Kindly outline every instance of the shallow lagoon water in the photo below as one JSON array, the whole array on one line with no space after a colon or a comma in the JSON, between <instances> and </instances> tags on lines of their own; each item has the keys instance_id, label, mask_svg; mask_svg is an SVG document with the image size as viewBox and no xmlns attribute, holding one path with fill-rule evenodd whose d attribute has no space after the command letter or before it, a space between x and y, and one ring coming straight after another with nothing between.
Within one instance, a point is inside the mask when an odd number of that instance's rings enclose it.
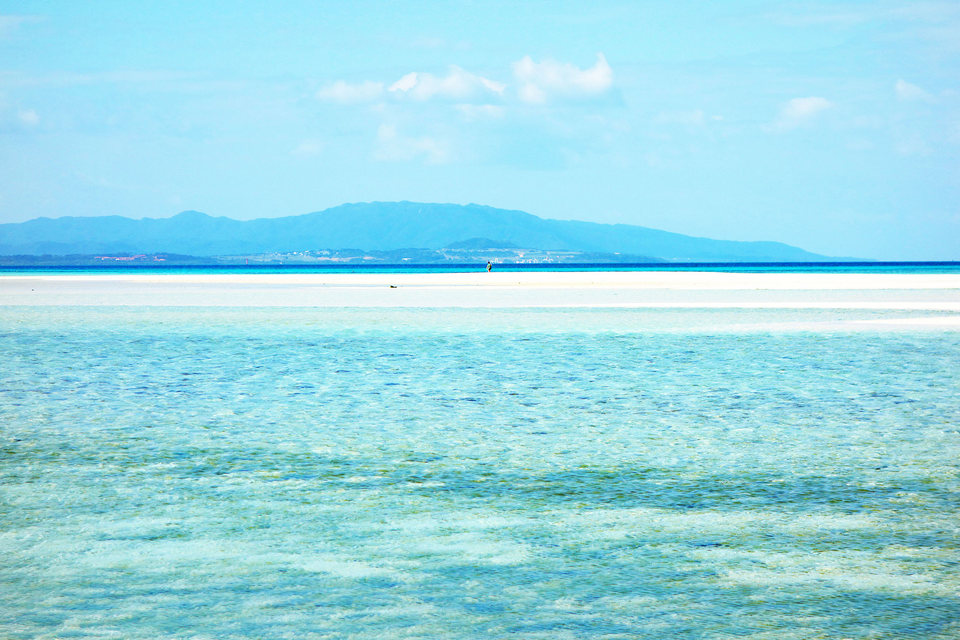
<instances>
[{"instance_id":1,"label":"shallow lagoon water","mask_svg":"<svg viewBox=\"0 0 960 640\"><path fill-rule=\"evenodd\" d=\"M0 312L0 448L0 633L8 638L956 638L960 617L960 330L910 330L876 323L910 313L818 310L177 309L9 307Z\"/></svg>"}]
</instances>

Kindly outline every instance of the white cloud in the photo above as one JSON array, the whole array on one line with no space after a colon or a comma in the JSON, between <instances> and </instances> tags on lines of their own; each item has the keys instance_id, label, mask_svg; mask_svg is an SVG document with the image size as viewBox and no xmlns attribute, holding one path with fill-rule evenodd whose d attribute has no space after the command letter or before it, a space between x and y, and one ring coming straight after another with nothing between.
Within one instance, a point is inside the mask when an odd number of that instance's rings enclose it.
<instances>
[{"instance_id":1,"label":"white cloud","mask_svg":"<svg viewBox=\"0 0 960 640\"><path fill-rule=\"evenodd\" d=\"M18 116L20 123L26 126L34 126L40 123L40 118L36 111L30 109L19 111Z\"/></svg>"},{"instance_id":2,"label":"white cloud","mask_svg":"<svg viewBox=\"0 0 960 640\"><path fill-rule=\"evenodd\" d=\"M292 155L304 157L311 157L319 155L323 150L324 146L321 140L314 139L307 139L302 141L291 151Z\"/></svg>"},{"instance_id":3,"label":"white cloud","mask_svg":"<svg viewBox=\"0 0 960 640\"><path fill-rule=\"evenodd\" d=\"M513 64L514 75L519 84L518 95L522 101L534 104L543 104L553 97L578 98L600 95L611 88L613 81L613 72L602 53L598 53L596 62L591 68L581 69L568 63L562 63L549 59L535 63L530 56L526 56Z\"/></svg>"},{"instance_id":4,"label":"white cloud","mask_svg":"<svg viewBox=\"0 0 960 640\"><path fill-rule=\"evenodd\" d=\"M487 97L491 94L501 95L506 87L502 84L469 72L457 66L451 66L448 74L442 78L428 73L414 72L406 74L389 87L389 91L396 96L405 96L422 101L428 100L436 97L440 98L458 100L468 100L478 96Z\"/></svg>"},{"instance_id":5,"label":"white cloud","mask_svg":"<svg viewBox=\"0 0 960 640\"><path fill-rule=\"evenodd\" d=\"M405 92L409 91L417 85L418 79L418 72L412 72L403 76L388 88L392 92Z\"/></svg>"},{"instance_id":6,"label":"white cloud","mask_svg":"<svg viewBox=\"0 0 960 640\"><path fill-rule=\"evenodd\" d=\"M382 161L409 161L417 159L421 159L428 164L443 164L449 160L449 154L446 145L434 138L428 137L409 137L399 134L393 125L382 124L378 129L377 138L377 147L374 153L374 159Z\"/></svg>"},{"instance_id":7,"label":"white cloud","mask_svg":"<svg viewBox=\"0 0 960 640\"><path fill-rule=\"evenodd\" d=\"M899 79L895 85L895 91L898 99L905 101L918 101L933 102L933 96L926 91L919 87L903 80Z\"/></svg>"},{"instance_id":8,"label":"white cloud","mask_svg":"<svg viewBox=\"0 0 960 640\"><path fill-rule=\"evenodd\" d=\"M810 123L824 111L832 107L833 103L821 97L792 98L783 106L777 119L769 129L777 131L791 130Z\"/></svg>"},{"instance_id":9,"label":"white cloud","mask_svg":"<svg viewBox=\"0 0 960 640\"><path fill-rule=\"evenodd\" d=\"M339 80L317 92L316 97L320 100L347 104L376 101L383 93L383 83L368 81L352 84Z\"/></svg>"}]
</instances>

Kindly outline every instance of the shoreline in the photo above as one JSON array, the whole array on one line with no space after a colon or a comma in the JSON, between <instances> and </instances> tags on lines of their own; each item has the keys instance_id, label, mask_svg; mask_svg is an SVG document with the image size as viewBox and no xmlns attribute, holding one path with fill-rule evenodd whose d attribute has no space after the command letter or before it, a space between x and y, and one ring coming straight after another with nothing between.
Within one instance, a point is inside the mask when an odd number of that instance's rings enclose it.
<instances>
[{"instance_id":1,"label":"shoreline","mask_svg":"<svg viewBox=\"0 0 960 640\"><path fill-rule=\"evenodd\" d=\"M960 274L870 274L674 272L589 272L579 272L222 274L28 274L0 275L0 308L12 306L159 306L244 307L559 308L636 308L853 309L960 312Z\"/></svg>"},{"instance_id":2,"label":"shoreline","mask_svg":"<svg viewBox=\"0 0 960 640\"><path fill-rule=\"evenodd\" d=\"M307 284L354 285L403 284L421 286L551 286L563 287L583 285L598 286L696 288L850 289L943 288L960 288L960 273L911 274L907 273L731 272L711 271L536 271L453 272L293 273L86 273L68 274L20 273L0 274L0 287L7 281L33 280L37 281L175 283Z\"/></svg>"}]
</instances>

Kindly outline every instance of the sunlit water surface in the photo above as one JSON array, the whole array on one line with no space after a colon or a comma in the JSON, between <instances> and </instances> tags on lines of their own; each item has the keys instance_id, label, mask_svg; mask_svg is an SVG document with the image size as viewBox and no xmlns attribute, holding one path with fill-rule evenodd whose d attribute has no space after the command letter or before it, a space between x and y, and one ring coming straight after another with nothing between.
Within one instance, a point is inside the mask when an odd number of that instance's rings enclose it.
<instances>
[{"instance_id":1,"label":"sunlit water surface","mask_svg":"<svg viewBox=\"0 0 960 640\"><path fill-rule=\"evenodd\" d=\"M960 636L960 331L848 328L845 321L890 318L892 314L737 310L411 310L22 308L0 310L0 636L7 638L825 638L955 638Z\"/></svg>"}]
</instances>

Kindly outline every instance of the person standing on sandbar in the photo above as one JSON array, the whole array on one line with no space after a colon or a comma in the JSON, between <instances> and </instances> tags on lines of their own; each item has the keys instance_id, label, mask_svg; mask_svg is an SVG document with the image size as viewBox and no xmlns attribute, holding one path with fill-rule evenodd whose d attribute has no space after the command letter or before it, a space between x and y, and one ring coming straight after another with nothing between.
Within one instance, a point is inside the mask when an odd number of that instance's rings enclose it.
<instances>
[{"instance_id":1,"label":"person standing on sandbar","mask_svg":"<svg viewBox=\"0 0 960 640\"><path fill-rule=\"evenodd\" d=\"M488 260L486 267L487 272L491 272L492 268L492 263L489 261Z\"/></svg>"}]
</instances>

